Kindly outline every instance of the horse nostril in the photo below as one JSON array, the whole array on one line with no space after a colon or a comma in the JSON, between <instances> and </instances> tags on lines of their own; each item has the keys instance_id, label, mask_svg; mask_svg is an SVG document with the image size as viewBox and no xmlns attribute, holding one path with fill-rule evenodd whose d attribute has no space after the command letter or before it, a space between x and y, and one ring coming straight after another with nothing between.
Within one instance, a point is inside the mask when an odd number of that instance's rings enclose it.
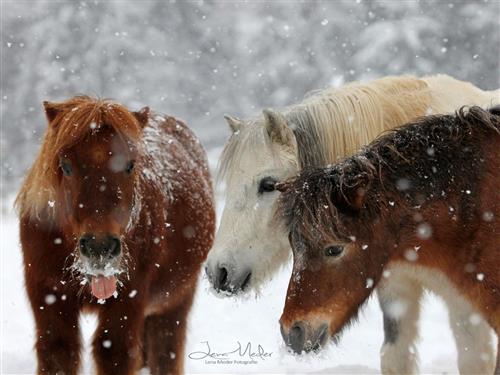
<instances>
[{"instance_id":1,"label":"horse nostril","mask_svg":"<svg viewBox=\"0 0 500 375\"><path fill-rule=\"evenodd\" d=\"M218 266L213 268L209 267L207 269L207 275L215 290L219 292L222 291L226 292L230 294L235 294L239 292L244 290L244 288L248 286L251 278L251 272L249 271L238 272L238 271L231 268L227 268L226 266Z\"/></svg>"},{"instance_id":2,"label":"horse nostril","mask_svg":"<svg viewBox=\"0 0 500 375\"><path fill-rule=\"evenodd\" d=\"M291 328L288 337L288 344L292 349L295 353L300 354L304 350L305 336L305 330L303 324L300 322L296 322Z\"/></svg>"},{"instance_id":3,"label":"horse nostril","mask_svg":"<svg viewBox=\"0 0 500 375\"><path fill-rule=\"evenodd\" d=\"M217 274L215 280L215 285L214 285L216 290L225 290L227 289L226 282L227 284L228 273L226 268L225 267L221 267L216 270Z\"/></svg>"},{"instance_id":4,"label":"horse nostril","mask_svg":"<svg viewBox=\"0 0 500 375\"><path fill-rule=\"evenodd\" d=\"M79 249L82 255L89 257L91 254L91 250L89 244L89 243L92 238L92 236L88 234L84 234L86 235L81 236L79 240Z\"/></svg>"},{"instance_id":5,"label":"horse nostril","mask_svg":"<svg viewBox=\"0 0 500 375\"><path fill-rule=\"evenodd\" d=\"M250 283L251 275L251 271L249 271L247 275L245 277L241 286L241 290L245 290L249 283Z\"/></svg>"},{"instance_id":6,"label":"horse nostril","mask_svg":"<svg viewBox=\"0 0 500 375\"><path fill-rule=\"evenodd\" d=\"M328 337L328 326L327 324L323 324L319 329L317 335L316 341L312 349L314 351L318 351L326 344Z\"/></svg>"},{"instance_id":7,"label":"horse nostril","mask_svg":"<svg viewBox=\"0 0 500 375\"><path fill-rule=\"evenodd\" d=\"M109 248L109 254L112 256L117 256L120 254L121 250L121 244L120 240L117 237L111 236L110 237L109 243L110 241Z\"/></svg>"}]
</instances>

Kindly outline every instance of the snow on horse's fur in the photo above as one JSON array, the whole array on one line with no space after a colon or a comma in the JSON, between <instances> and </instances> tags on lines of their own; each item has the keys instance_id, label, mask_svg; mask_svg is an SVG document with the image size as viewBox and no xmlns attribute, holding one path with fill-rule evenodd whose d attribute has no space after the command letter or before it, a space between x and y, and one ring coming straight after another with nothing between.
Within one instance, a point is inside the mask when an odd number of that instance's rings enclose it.
<instances>
[{"instance_id":1,"label":"snow on horse's fur","mask_svg":"<svg viewBox=\"0 0 500 375\"><path fill-rule=\"evenodd\" d=\"M222 153L218 178L226 184L225 206L213 248L208 255L207 272L210 280L221 289L220 280L224 280L226 290L240 293L243 286L256 289L290 258L290 252L286 234L282 224L273 221L278 193L272 190L262 192L261 185L265 180L273 182L282 181L296 174L304 167L327 165L355 151L375 138L379 133L428 114L450 113L464 105L490 106L499 102L500 91L483 91L469 83L460 81L445 75L417 78L409 76L383 78L363 83L355 82L339 88L332 88L316 92L301 103L285 108L282 113L266 110L263 116L244 121L230 116L226 118L233 132ZM490 330L485 324L471 325L467 317L475 311L466 303L450 310L450 325L454 331L459 353L459 367L461 371L486 371L492 366L482 360L480 353L493 354L488 338ZM381 297L409 295L415 309L406 322L409 330L417 324L419 304L422 288L418 281L406 280L410 287L404 292L386 283L378 289ZM416 329L412 329L398 353L387 349L385 358L406 356L415 368L417 360L409 349L416 341Z\"/></svg>"},{"instance_id":2,"label":"snow on horse's fur","mask_svg":"<svg viewBox=\"0 0 500 375\"><path fill-rule=\"evenodd\" d=\"M500 164L500 106L487 111L478 106L460 110L454 115L437 115L425 117L381 136L358 153L329 167L307 168L297 177L277 186L282 193L277 217L284 218L294 253L294 265L281 322L284 339L296 351L309 350L324 343L328 336L336 337L353 318L381 280L392 281L393 275L385 272L393 265L399 272L394 281L398 282L402 273L420 280L426 280L420 274L437 271L442 281L452 286L456 294L473 306L480 313L468 317L475 325L484 320L500 335L500 261L498 255L500 236L500 196L498 192ZM399 337L406 329L401 327L407 308L406 303L393 298L381 300L381 305L389 311L384 320L387 344L398 346ZM389 373L412 373L416 370L400 359L392 358L395 362L382 370ZM484 363L492 363L494 358L479 354ZM497 355L496 375L500 373L500 350Z\"/></svg>"},{"instance_id":3,"label":"snow on horse's fur","mask_svg":"<svg viewBox=\"0 0 500 375\"><path fill-rule=\"evenodd\" d=\"M215 224L213 193L205 154L197 139L187 126L175 118L151 113L147 107L138 112L131 112L116 102L79 96L61 103L44 103L49 124L39 154L25 180L16 202L20 217L20 233L24 259L26 287L36 321L36 346L39 374L77 374L81 349L78 319L80 312L91 311L98 313L99 324L92 342L97 374L134 374L141 365L147 365L153 374L182 373L187 315L190 310L200 268L212 243ZM83 255L81 238L89 234L92 241L110 237L120 242L121 254L112 258L99 269ZM95 263L109 258L102 256Z\"/></svg>"}]
</instances>

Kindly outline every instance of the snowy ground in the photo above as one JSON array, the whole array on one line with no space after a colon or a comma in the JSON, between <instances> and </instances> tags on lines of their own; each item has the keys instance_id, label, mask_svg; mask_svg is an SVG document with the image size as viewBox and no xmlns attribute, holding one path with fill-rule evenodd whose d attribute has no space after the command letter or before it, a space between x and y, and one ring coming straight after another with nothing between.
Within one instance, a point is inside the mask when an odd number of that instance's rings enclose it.
<instances>
[{"instance_id":1,"label":"snowy ground","mask_svg":"<svg viewBox=\"0 0 500 375\"><path fill-rule=\"evenodd\" d=\"M271 356L254 364L239 365L217 364L208 364L203 360L186 359L186 373L290 373L297 372L358 374L379 373L379 348L382 342L382 317L376 301L373 297L360 316L360 322L346 332L339 346L329 348L318 355L300 357L289 354L283 347L278 324L284 300L290 270L287 266L263 290L261 296L236 299L219 298L211 293L206 278L202 277L190 319L186 353L204 350L208 341L213 352L227 352L236 349L239 341L245 347L249 341L254 349L260 344L266 352L272 352ZM3 361L1 374L33 374L35 369L33 320L24 289L21 258L16 217L12 212L3 217L1 240L1 277L2 327L0 349ZM427 374L448 374L457 373L456 352L448 324L447 314L443 304L433 296L427 296L423 310L421 326L421 341L419 347L421 362L421 372ZM95 324L95 317L83 316L81 322L87 349ZM84 357L84 368L82 373L89 374L93 373L90 356L87 350Z\"/></svg>"}]
</instances>

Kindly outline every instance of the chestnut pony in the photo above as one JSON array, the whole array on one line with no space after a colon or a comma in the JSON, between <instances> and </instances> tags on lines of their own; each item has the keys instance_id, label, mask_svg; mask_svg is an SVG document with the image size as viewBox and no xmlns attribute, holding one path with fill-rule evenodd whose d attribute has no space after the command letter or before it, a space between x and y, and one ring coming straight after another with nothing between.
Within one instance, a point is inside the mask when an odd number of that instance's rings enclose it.
<instances>
[{"instance_id":1,"label":"chestnut pony","mask_svg":"<svg viewBox=\"0 0 500 375\"><path fill-rule=\"evenodd\" d=\"M213 195L206 156L198 140L185 124L172 117L152 114L147 107L138 112L131 112L116 102L78 96L61 103L43 102L49 125L39 154L24 182L16 202L20 215L20 233L24 258L26 287L36 321L36 347L38 362L38 374L76 374L79 367L81 344L78 320L80 312L96 312L100 321L93 340L93 351L97 374L134 374L145 364L153 374L181 373L183 369L184 346L187 318L193 300L200 268L212 243L215 223Z\"/></svg>"},{"instance_id":2,"label":"chestnut pony","mask_svg":"<svg viewBox=\"0 0 500 375\"><path fill-rule=\"evenodd\" d=\"M280 213L284 215L294 256L293 271L281 320L282 335L287 344L296 352L319 349L330 337L337 338L342 329L351 322L378 284L387 280L395 282L403 275L422 283L448 300L463 298L473 305L479 313L469 317L473 325L485 321L500 335L500 194L500 106L488 111L476 106L467 110L463 108L454 115L429 116L385 134L355 155L327 168L307 169L297 177L277 186L284 193L280 198ZM401 332L401 319L408 306L394 298L380 301L390 313L384 322L386 340L396 342ZM495 374L500 374L500 361L497 357ZM395 373L405 368L403 363L392 369ZM484 361L493 362L494 358L483 358Z\"/></svg>"}]
</instances>

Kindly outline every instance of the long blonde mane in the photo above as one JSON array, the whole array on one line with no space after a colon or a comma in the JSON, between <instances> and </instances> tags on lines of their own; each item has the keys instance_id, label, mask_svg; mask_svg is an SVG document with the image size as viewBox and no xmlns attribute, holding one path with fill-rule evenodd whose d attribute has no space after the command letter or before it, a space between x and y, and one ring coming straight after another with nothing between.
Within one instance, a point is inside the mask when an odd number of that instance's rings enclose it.
<instances>
[{"instance_id":1,"label":"long blonde mane","mask_svg":"<svg viewBox=\"0 0 500 375\"><path fill-rule=\"evenodd\" d=\"M408 76L401 77L388 77L364 83L355 82L339 88L331 88L319 91L309 96L302 102L284 109L283 113L296 138L299 152L298 158L300 167L329 164L340 158L353 152L376 137L379 133L425 114L431 103L431 97L428 86L423 80ZM219 179L224 178L236 167L239 156L249 149L263 138L263 118L256 118L245 124L237 134L233 134L225 147L220 160L219 171Z\"/></svg>"},{"instance_id":2,"label":"long blonde mane","mask_svg":"<svg viewBox=\"0 0 500 375\"><path fill-rule=\"evenodd\" d=\"M120 135L132 140L137 140L141 133L141 126L131 112L121 105L112 101L97 99L86 96L77 96L61 103L50 103L51 109L55 114L47 129L38 155L23 183L15 202L15 206L21 216L29 215L39 217L42 212L47 213L47 217L52 217L58 205L57 198L57 187L60 176L59 167L59 159L62 151L81 141L90 134L97 132L103 126L110 126Z\"/></svg>"},{"instance_id":3,"label":"long blonde mane","mask_svg":"<svg viewBox=\"0 0 500 375\"><path fill-rule=\"evenodd\" d=\"M305 166L329 164L355 151L372 140L378 135L384 131L405 123L417 117L425 115L431 104L431 97L428 86L425 81L412 77L387 77L365 83L352 83L338 89L328 89L306 98L301 104L289 108L285 115L293 129L297 139L299 151L299 161L301 168Z\"/></svg>"}]
</instances>

